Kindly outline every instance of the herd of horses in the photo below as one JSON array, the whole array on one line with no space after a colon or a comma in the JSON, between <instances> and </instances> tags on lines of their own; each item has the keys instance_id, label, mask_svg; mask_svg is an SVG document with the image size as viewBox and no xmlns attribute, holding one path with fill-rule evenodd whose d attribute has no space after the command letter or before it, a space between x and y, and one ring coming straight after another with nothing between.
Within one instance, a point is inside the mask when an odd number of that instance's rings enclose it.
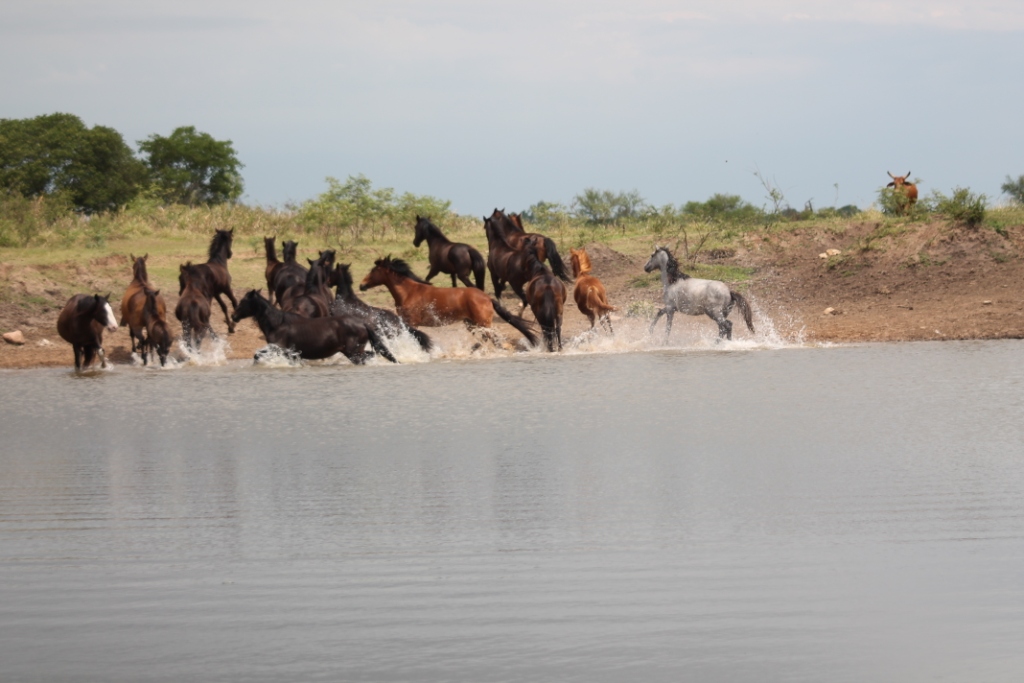
<instances>
[{"instance_id":1,"label":"herd of horses","mask_svg":"<svg viewBox=\"0 0 1024 683\"><path fill-rule=\"evenodd\" d=\"M472 245L452 242L426 217L416 217L414 247L427 242L430 268L426 278L418 277L404 260L390 256L378 259L358 287L362 291L383 285L395 301L395 311L369 305L356 295L349 264L336 263L336 251L328 249L302 264L297 259L297 242L282 243L282 260L278 260L275 237L265 237L267 297L254 288L237 301L232 291L228 262L232 255L233 230L216 230L205 263L183 263L179 268L179 298L174 313L181 325L181 345L197 351L207 335L216 336L210 324L212 301L218 302L230 333L242 319L253 318L267 342L303 359L324 359L340 353L358 365L374 354L397 363L387 343L406 333L426 352L433 350L433 340L419 328L462 322L488 342L501 347L502 339L492 327L495 314L523 336L532 347L539 343L535 330L539 326L547 351L562 349L561 330L568 283L573 282L575 302L594 330L599 324L614 334L610 314L617 309L608 302L606 288L594 274L586 249L571 249L571 278L552 238L525 231L520 215L497 210L483 220L489 249L486 260ZM739 307L749 330L754 331L749 303L722 282L687 277L667 247L657 247L645 267L646 272L661 269L664 305L651 324L651 332L662 315L667 316L665 338L670 334L673 314L707 315L718 324L720 338L731 339L732 325L727 318L734 305ZM129 327L132 349L146 365L154 352L164 366L173 341L163 298L147 276L147 255L132 258L133 277L122 298L120 325ZM79 294L71 298L58 317L58 332L74 349L76 370L86 369L97 355L105 368L102 334L118 327L107 296ZM509 312L499 301L507 286L522 303L518 313ZM442 272L451 277L452 287L436 287L428 281ZM493 297L484 292L485 271L490 271ZM529 307L534 323L523 317ZM224 295L234 310L229 314Z\"/></svg>"}]
</instances>

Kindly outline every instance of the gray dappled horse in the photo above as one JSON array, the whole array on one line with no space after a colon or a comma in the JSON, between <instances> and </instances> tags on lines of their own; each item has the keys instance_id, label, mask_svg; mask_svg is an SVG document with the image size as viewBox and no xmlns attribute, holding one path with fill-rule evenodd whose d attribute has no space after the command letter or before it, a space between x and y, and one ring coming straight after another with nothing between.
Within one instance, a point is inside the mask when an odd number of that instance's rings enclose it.
<instances>
[{"instance_id":1,"label":"gray dappled horse","mask_svg":"<svg viewBox=\"0 0 1024 683\"><path fill-rule=\"evenodd\" d=\"M692 278L681 272L677 261L666 247L656 247L643 269L648 273L660 268L663 287L664 308L660 309L650 327L651 333L662 315L667 315L665 340L669 338L674 312L690 315L706 314L718 324L720 338L732 339L732 323L727 319L734 305L738 305L749 330L754 333L751 308L745 298L720 281Z\"/></svg>"}]
</instances>

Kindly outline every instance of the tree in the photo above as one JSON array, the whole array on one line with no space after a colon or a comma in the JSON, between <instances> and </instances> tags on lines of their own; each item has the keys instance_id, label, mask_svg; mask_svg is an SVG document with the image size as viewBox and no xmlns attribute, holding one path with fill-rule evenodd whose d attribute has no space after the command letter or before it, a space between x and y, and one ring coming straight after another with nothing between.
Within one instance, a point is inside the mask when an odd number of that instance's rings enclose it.
<instances>
[{"instance_id":1,"label":"tree","mask_svg":"<svg viewBox=\"0 0 1024 683\"><path fill-rule=\"evenodd\" d=\"M1006 177L1006 181L1001 187L1002 191L1010 196L1013 202L1019 205L1024 205L1024 175L1021 175L1015 180L1008 176Z\"/></svg>"},{"instance_id":2,"label":"tree","mask_svg":"<svg viewBox=\"0 0 1024 683\"><path fill-rule=\"evenodd\" d=\"M646 207L646 202L636 190L629 192L616 193L608 190L598 190L594 188L586 188L582 194L576 196L573 203L577 214L592 223L607 224L626 218L633 218L639 216Z\"/></svg>"},{"instance_id":3,"label":"tree","mask_svg":"<svg viewBox=\"0 0 1024 683\"><path fill-rule=\"evenodd\" d=\"M175 129L168 138L156 134L137 142L149 172L149 178L153 188L165 201L193 206L201 204L218 204L236 200L243 192L243 182L239 171L243 166L238 158L230 140L218 141L208 134L197 131L194 126L184 126Z\"/></svg>"},{"instance_id":4,"label":"tree","mask_svg":"<svg viewBox=\"0 0 1024 683\"><path fill-rule=\"evenodd\" d=\"M116 130L102 126L87 127L75 114L56 113L28 119L0 119L0 189L27 197L55 197L69 202L79 210L89 213L113 209L125 204L138 194L146 170Z\"/></svg>"}]
</instances>

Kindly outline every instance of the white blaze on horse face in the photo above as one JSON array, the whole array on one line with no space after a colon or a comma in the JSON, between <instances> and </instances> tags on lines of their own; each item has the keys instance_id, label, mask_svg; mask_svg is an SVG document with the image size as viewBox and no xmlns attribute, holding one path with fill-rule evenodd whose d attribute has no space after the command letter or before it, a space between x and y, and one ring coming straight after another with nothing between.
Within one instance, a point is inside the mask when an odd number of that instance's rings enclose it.
<instances>
[{"instance_id":1,"label":"white blaze on horse face","mask_svg":"<svg viewBox=\"0 0 1024 683\"><path fill-rule=\"evenodd\" d=\"M109 331L112 332L116 331L118 329L118 325L115 318L111 307L109 303L105 303L104 308L106 316L106 326Z\"/></svg>"}]
</instances>

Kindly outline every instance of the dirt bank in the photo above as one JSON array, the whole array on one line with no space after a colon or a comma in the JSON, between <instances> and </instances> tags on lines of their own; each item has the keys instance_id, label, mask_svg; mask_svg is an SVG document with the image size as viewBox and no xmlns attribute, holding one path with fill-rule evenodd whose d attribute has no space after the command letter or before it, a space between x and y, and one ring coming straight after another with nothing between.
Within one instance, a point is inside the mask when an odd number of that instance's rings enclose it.
<instances>
[{"instance_id":1,"label":"dirt bank","mask_svg":"<svg viewBox=\"0 0 1024 683\"><path fill-rule=\"evenodd\" d=\"M753 272L749 280L738 285L750 295L760 313L772 320L778 332L795 340L840 342L957 339L1024 338L1024 226L1006 227L999 231L950 226L944 223L894 225L868 221L831 226L751 233L738 241L736 248L698 255L698 263L738 266ZM70 366L74 360L69 346L58 337L54 323L62 305L74 292L112 292L115 306L130 277L129 244L124 253L83 260L38 264L0 263L0 333L20 329L27 340L23 347L0 343L0 368ZM625 311L649 311L660 298L660 283L654 278L641 277L652 239L645 237L589 244L595 272L607 285L611 301ZM248 359L264 343L252 321L243 321L230 339L231 357ZM261 255L236 256L231 262L237 292L260 285ZM104 346L113 362L130 361L127 329L108 336ZM569 295L564 333L567 338L590 326L577 310ZM164 271L196 254L185 253L167 255ZM158 281L173 311L177 286ZM392 305L385 291L374 291L367 297L376 305ZM706 318L677 319L677 326L712 326ZM226 335L225 320L215 305L213 318L215 330ZM829 250L839 251L826 258L819 257ZM516 335L510 328L503 328L509 338ZM748 335L736 325L738 337ZM457 325L448 334L459 334Z\"/></svg>"}]
</instances>

